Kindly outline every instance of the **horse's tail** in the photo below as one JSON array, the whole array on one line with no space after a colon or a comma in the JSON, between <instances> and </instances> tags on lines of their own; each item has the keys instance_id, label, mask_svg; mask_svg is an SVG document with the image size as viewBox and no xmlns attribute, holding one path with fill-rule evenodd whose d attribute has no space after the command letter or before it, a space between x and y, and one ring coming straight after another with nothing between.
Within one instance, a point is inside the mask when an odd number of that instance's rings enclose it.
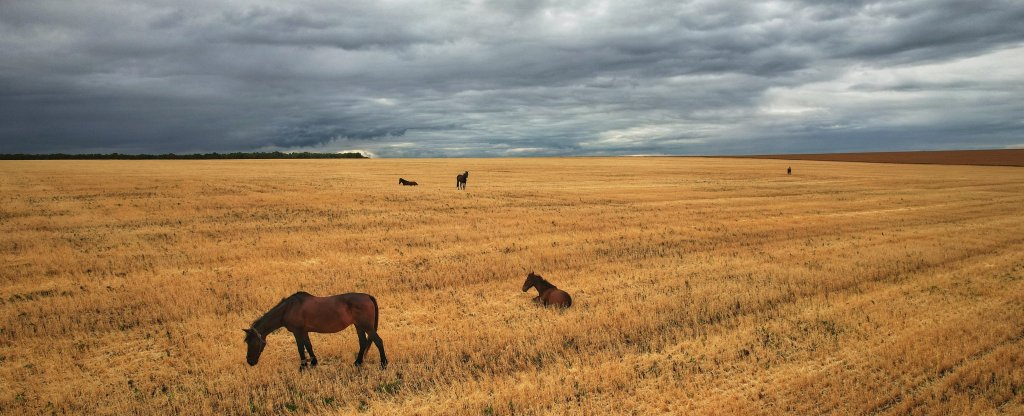
<instances>
[{"instance_id":1,"label":"horse's tail","mask_svg":"<svg viewBox=\"0 0 1024 416\"><path fill-rule=\"evenodd\" d=\"M567 308L572 306L572 297L567 292L566 294L567 302L565 307Z\"/></svg>"},{"instance_id":2,"label":"horse's tail","mask_svg":"<svg viewBox=\"0 0 1024 416\"><path fill-rule=\"evenodd\" d=\"M377 302L377 301L374 296L370 295L368 295L374 306L374 331L376 331L378 327L379 321L379 308Z\"/></svg>"}]
</instances>

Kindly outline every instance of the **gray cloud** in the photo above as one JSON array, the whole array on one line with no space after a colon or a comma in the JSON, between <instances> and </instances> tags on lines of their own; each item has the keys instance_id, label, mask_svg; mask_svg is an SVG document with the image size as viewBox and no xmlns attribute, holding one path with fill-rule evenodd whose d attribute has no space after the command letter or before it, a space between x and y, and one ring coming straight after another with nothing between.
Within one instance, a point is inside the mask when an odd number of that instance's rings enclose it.
<instances>
[{"instance_id":1,"label":"gray cloud","mask_svg":"<svg viewBox=\"0 0 1024 416\"><path fill-rule=\"evenodd\" d=\"M116 1L78 3L12 0L0 4L0 152L174 152L367 149L381 156L477 156L738 153L1004 147L1024 144L1024 25L1024 4L1014 1L761 2L685 1L608 2L531 0L472 2L355 2Z\"/></svg>"}]
</instances>

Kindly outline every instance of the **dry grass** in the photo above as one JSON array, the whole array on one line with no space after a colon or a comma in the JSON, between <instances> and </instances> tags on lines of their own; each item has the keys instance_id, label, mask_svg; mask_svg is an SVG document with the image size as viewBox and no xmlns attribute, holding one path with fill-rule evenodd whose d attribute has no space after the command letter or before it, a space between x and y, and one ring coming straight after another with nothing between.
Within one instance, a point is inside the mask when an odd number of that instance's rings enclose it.
<instances>
[{"instance_id":1,"label":"dry grass","mask_svg":"<svg viewBox=\"0 0 1024 416\"><path fill-rule=\"evenodd\" d=\"M1024 170L1016 168L889 165L801 162L793 177L783 174L788 161L726 159L600 158L595 159L256 161L0 161L0 414L252 413L489 414L587 413L818 414L1022 414L1024 402ZM281 298L300 289L322 295L361 290L376 295L381 305L381 330L392 366L381 372L372 349L364 369L354 369L355 332L311 336L322 366L300 375L292 336L283 331L274 334L259 366L245 365L242 329ZM574 307L566 312L537 309L519 287L531 269L573 294ZM454 175L470 170L467 192L454 190ZM415 188L397 186L399 176L421 183Z\"/></svg>"}]
</instances>

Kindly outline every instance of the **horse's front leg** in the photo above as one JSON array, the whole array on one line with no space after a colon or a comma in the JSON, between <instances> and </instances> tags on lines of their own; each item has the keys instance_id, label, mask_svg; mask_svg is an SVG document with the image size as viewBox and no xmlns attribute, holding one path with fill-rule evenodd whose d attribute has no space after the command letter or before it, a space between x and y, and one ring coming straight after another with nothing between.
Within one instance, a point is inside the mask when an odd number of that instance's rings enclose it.
<instances>
[{"instance_id":1,"label":"horse's front leg","mask_svg":"<svg viewBox=\"0 0 1024 416\"><path fill-rule=\"evenodd\" d=\"M315 368L318 364L318 361L314 353L308 333L303 333L303 343L310 356L310 365Z\"/></svg>"},{"instance_id":2,"label":"horse's front leg","mask_svg":"<svg viewBox=\"0 0 1024 416\"><path fill-rule=\"evenodd\" d=\"M294 332L293 334L295 338L297 347L300 359L300 372L305 370L307 367L307 361L305 353L305 343L303 339L307 336L309 336L304 333L300 332Z\"/></svg>"},{"instance_id":3,"label":"horse's front leg","mask_svg":"<svg viewBox=\"0 0 1024 416\"><path fill-rule=\"evenodd\" d=\"M543 300L542 299L539 295L534 298L531 300L535 303L539 304L543 304Z\"/></svg>"}]
</instances>

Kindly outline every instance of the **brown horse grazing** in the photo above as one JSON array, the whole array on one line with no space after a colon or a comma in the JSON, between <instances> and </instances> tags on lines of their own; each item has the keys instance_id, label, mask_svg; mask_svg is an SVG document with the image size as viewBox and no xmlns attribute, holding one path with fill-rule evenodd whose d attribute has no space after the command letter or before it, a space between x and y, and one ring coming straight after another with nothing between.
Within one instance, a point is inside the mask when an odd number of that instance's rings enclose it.
<instances>
[{"instance_id":1,"label":"brown horse grazing","mask_svg":"<svg viewBox=\"0 0 1024 416\"><path fill-rule=\"evenodd\" d=\"M468 171L465 171L463 174L457 175L457 189L465 190L466 188L466 184L468 177Z\"/></svg>"},{"instance_id":2,"label":"brown horse grazing","mask_svg":"<svg viewBox=\"0 0 1024 416\"><path fill-rule=\"evenodd\" d=\"M534 286L540 294L532 300L536 303L539 303L545 306L551 305L566 308L570 307L572 304L571 296L566 292L557 288L557 287L547 281L542 277L530 271L522 288L523 293L527 291Z\"/></svg>"},{"instance_id":3,"label":"brown horse grazing","mask_svg":"<svg viewBox=\"0 0 1024 416\"><path fill-rule=\"evenodd\" d=\"M266 336L283 326L294 335L300 358L300 372L307 367L305 352L308 351L311 358L310 364L315 367L319 362L313 352L308 333L336 333L354 324L359 340L359 351L354 364L359 367L362 363L364 355L371 344L376 344L380 357L380 365L383 370L388 363L382 341L377 332L379 312L376 300L373 296L361 293L349 293L327 297L317 297L305 292L297 292L281 301L261 317L253 322L250 328L242 330L246 333L245 340L248 346L247 361L250 366L256 365L262 352L266 345Z\"/></svg>"}]
</instances>

